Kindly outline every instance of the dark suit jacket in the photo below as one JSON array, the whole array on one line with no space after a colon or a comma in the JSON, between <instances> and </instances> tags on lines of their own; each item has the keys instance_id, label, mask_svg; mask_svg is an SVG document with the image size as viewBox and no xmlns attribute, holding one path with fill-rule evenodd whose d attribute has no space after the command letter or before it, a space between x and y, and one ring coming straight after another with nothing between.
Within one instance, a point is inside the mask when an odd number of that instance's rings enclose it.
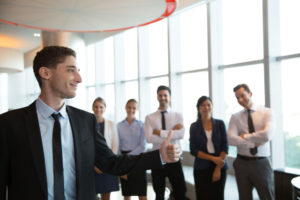
<instances>
[{"instance_id":1,"label":"dark suit jacket","mask_svg":"<svg viewBox=\"0 0 300 200\"><path fill-rule=\"evenodd\" d=\"M8 199L11 200L48 200L47 184L45 166L45 160L43 150L36 109L35 102L29 106L0 115L0 200L5 200L7 186L8 190ZM76 184L77 200L95 200L95 191L93 166L95 165L103 171L117 175L125 174L136 169L142 169L157 168L161 167L161 161L158 151L143 154L139 156L115 156L107 146L105 140L102 135L97 132L97 124L95 116L92 114L67 105L67 111L72 129L74 141L76 174Z\"/></svg>"},{"instance_id":2,"label":"dark suit jacket","mask_svg":"<svg viewBox=\"0 0 300 200\"><path fill-rule=\"evenodd\" d=\"M190 129L190 151L193 156L195 156L194 169L200 170L207 169L211 166L212 162L208 160L198 158L197 155L198 151L201 151L205 153L209 154L207 148L207 139L205 131L203 127L201 119L191 124ZM222 151L228 153L228 145L225 126L223 121L222 120L214 119L213 117L212 121L213 125L212 131L212 139L215 151L214 155L219 156ZM223 168L226 169L228 168L228 163L226 158L226 162Z\"/></svg>"}]
</instances>

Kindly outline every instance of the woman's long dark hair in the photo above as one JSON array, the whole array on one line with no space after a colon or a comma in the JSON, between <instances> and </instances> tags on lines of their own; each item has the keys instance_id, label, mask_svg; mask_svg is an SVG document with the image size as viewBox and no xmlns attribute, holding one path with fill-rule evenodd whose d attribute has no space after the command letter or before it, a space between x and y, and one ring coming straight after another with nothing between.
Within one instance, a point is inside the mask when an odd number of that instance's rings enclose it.
<instances>
[{"instance_id":1,"label":"woman's long dark hair","mask_svg":"<svg viewBox=\"0 0 300 200\"><path fill-rule=\"evenodd\" d=\"M212 101L210 97L205 96L201 96L198 100L196 107L197 107L197 114L198 112L197 116L197 120L201 120L201 115L199 111L199 107L201 106L204 101L209 100L212 104Z\"/></svg>"}]
</instances>

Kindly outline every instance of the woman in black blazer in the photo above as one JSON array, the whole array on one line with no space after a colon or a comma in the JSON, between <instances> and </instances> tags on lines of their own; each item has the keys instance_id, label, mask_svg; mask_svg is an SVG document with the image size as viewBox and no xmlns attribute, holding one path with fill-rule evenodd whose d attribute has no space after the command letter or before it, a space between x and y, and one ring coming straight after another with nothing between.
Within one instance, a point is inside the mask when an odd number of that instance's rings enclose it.
<instances>
[{"instance_id":1,"label":"woman in black blazer","mask_svg":"<svg viewBox=\"0 0 300 200\"><path fill-rule=\"evenodd\" d=\"M196 192L197 200L220 200L224 199L224 190L226 178L226 170L228 167L228 163L226 158L228 151L228 146L224 121L212 118L212 101L209 97L203 96L199 98L197 104L198 118L196 122L192 123L190 129L190 150L192 155L195 156L194 167L194 172L195 188Z\"/></svg>"}]
</instances>

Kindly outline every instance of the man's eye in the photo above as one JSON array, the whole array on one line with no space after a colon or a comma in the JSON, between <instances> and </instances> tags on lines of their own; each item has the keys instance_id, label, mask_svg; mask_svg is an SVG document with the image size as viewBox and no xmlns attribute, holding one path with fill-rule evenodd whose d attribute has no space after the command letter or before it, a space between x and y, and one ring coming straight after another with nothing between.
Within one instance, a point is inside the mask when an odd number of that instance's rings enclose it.
<instances>
[{"instance_id":1,"label":"man's eye","mask_svg":"<svg viewBox=\"0 0 300 200\"><path fill-rule=\"evenodd\" d=\"M68 69L68 72L74 72L74 69Z\"/></svg>"}]
</instances>

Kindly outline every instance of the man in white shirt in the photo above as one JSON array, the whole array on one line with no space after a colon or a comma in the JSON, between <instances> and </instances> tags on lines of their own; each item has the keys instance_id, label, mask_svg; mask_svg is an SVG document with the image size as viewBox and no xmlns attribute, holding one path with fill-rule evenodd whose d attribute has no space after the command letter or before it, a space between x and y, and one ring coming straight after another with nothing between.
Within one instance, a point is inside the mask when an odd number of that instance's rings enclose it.
<instances>
[{"instance_id":1,"label":"man in white shirt","mask_svg":"<svg viewBox=\"0 0 300 200\"><path fill-rule=\"evenodd\" d=\"M153 150L160 149L161 146L164 140L167 136L169 131L173 129L173 133L171 139L171 144L176 144L180 146L180 142L179 140L183 138L184 134L183 119L181 114L177 112L172 111L169 106L171 99L171 91L168 87L164 86L159 86L157 90L157 99L159 103L159 107L157 111L153 113L146 116L145 125L145 135L148 143L153 143ZM172 186L174 196L175 200L185 200L186 187L182 167L180 160L178 162L170 164L166 163L162 169L158 169L152 170L152 177L153 187L156 194L156 200L164 200L165 184L165 180L167 176Z\"/></svg>"},{"instance_id":2,"label":"man in white shirt","mask_svg":"<svg viewBox=\"0 0 300 200\"><path fill-rule=\"evenodd\" d=\"M238 155L233 164L239 193L239 199L244 200L252 200L252 192L254 186L259 194L260 199L269 200L274 199L274 188L273 169L272 169L268 158L270 155L270 141L272 136L274 124L273 119L273 115L270 109L262 106L258 107L252 101L252 93L246 84L239 84L234 89L235 95L239 104L245 108L237 113L233 114L230 120L228 132L228 141L229 145L237 146L237 151Z\"/></svg>"}]
</instances>

